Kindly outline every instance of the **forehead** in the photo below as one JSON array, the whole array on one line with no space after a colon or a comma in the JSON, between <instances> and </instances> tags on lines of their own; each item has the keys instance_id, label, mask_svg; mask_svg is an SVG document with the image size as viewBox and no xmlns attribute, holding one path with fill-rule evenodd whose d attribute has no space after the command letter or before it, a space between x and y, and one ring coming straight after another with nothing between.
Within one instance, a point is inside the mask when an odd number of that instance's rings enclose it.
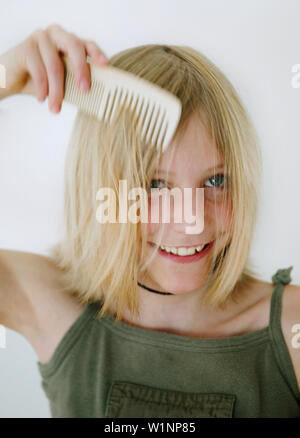
<instances>
[{"instance_id":1,"label":"forehead","mask_svg":"<svg viewBox=\"0 0 300 438\"><path fill-rule=\"evenodd\" d=\"M192 170L193 168L198 169L212 167L223 162L221 157L205 125L201 116L197 113L193 113L189 118L186 123L183 130L179 131L173 139L165 153L161 157L159 162L158 169L169 170L169 171L176 170L179 168Z\"/></svg>"}]
</instances>

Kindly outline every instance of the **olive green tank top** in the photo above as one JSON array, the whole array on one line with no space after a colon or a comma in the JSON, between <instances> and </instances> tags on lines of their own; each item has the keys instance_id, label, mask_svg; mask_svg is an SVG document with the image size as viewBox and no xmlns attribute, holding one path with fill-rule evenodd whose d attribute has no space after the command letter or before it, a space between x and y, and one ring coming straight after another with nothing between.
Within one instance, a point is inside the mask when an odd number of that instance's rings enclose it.
<instances>
[{"instance_id":1,"label":"olive green tank top","mask_svg":"<svg viewBox=\"0 0 300 438\"><path fill-rule=\"evenodd\" d=\"M274 288L271 299L269 326L240 336L220 338L192 338L170 333L135 327L122 321L114 325L114 318L107 314L99 320L95 317L100 305L99 301L88 304L63 337L47 363L36 362L42 378L42 386L49 400L52 417L87 418L175 418L247 417L300 418L300 394L292 362L281 329L281 303L284 286L290 282L291 267L287 269L279 269L272 277Z\"/></svg>"}]
</instances>

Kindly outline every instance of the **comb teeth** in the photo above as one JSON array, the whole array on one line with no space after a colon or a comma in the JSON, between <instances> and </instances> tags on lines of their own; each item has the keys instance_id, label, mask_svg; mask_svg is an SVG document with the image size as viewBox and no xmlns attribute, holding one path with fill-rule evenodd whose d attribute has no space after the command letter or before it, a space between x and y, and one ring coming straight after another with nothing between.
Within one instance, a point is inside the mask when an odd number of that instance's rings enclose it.
<instances>
[{"instance_id":1,"label":"comb teeth","mask_svg":"<svg viewBox=\"0 0 300 438\"><path fill-rule=\"evenodd\" d=\"M72 69L66 56L65 55L64 60L66 66L65 87L65 93L64 100L79 107L83 111L95 116L100 120L110 123L113 119L117 108L121 105L131 110L137 118L137 124L140 130L143 140L165 151L174 134L180 118L181 112L181 101L172 94L161 88L128 72L109 66L101 67L97 67L90 63L91 81L91 86L88 92L82 92L78 89Z\"/></svg>"},{"instance_id":2,"label":"comb teeth","mask_svg":"<svg viewBox=\"0 0 300 438\"><path fill-rule=\"evenodd\" d=\"M74 104L80 107L84 111L95 116L99 114L100 105L103 99L104 87L102 83L98 81L92 81L90 90L86 94L79 91L76 83L74 74L71 73L70 70L67 70L65 86L65 91L64 100L69 103Z\"/></svg>"}]
</instances>

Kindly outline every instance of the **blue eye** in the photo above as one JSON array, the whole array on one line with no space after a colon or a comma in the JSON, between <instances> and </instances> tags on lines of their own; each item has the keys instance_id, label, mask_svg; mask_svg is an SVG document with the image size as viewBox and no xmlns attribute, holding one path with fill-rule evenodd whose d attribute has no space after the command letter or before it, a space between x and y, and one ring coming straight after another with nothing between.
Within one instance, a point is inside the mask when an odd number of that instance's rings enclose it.
<instances>
[{"instance_id":1,"label":"blue eye","mask_svg":"<svg viewBox=\"0 0 300 438\"><path fill-rule=\"evenodd\" d=\"M222 174L216 174L218 175L213 176L206 181L210 181L212 180L217 182L212 183L215 185L212 186L207 186L209 187L224 188L224 175ZM222 180L223 182L223 186L218 186L218 185L218 184L222 184ZM216 185L217 183L217 186L216 187L215 183ZM220 177L222 178L219 178Z\"/></svg>"},{"instance_id":2,"label":"blue eye","mask_svg":"<svg viewBox=\"0 0 300 438\"><path fill-rule=\"evenodd\" d=\"M154 187L152 183L154 182L157 183L155 182L160 182L164 184L165 184L162 180L158 179L152 179L150 183L150 189L153 188L162 188L160 187L156 187L156 184L154 184Z\"/></svg>"}]
</instances>

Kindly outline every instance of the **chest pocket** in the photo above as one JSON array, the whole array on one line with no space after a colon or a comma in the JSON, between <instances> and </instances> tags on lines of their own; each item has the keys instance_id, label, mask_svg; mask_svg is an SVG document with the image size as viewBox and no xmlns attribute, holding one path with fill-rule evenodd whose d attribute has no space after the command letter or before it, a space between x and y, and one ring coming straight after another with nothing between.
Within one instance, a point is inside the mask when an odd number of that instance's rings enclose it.
<instances>
[{"instance_id":1,"label":"chest pocket","mask_svg":"<svg viewBox=\"0 0 300 438\"><path fill-rule=\"evenodd\" d=\"M106 407L105 418L231 418L233 415L233 410L236 396L232 394L216 393L190 393L166 390L128 382L113 382L110 388Z\"/></svg>"}]
</instances>

